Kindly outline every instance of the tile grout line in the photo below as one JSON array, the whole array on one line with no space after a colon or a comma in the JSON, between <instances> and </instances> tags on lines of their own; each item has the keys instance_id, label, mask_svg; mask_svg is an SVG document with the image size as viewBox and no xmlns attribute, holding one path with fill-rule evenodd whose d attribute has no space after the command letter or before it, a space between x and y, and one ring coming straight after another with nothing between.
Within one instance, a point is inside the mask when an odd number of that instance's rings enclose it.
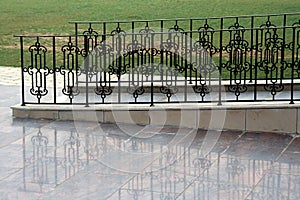
<instances>
[{"instance_id":1,"label":"tile grout line","mask_svg":"<svg viewBox=\"0 0 300 200\"><path fill-rule=\"evenodd\" d=\"M39 129L43 128L49 124L45 124L45 125L38 127L30 127L29 130L26 131L25 129L25 133L27 134L24 135L25 137L30 135L36 133L36 131L32 129L41 128ZM19 140L23 138L23 135L22 137L16 140L15 140L9 144L5 145L0 147L0 149L3 148L10 146L12 144L13 144ZM26 126L22 125L19 127L25 127L26 129Z\"/></svg>"},{"instance_id":2,"label":"tile grout line","mask_svg":"<svg viewBox=\"0 0 300 200\"><path fill-rule=\"evenodd\" d=\"M201 175L206 172L209 168L207 168L203 170L199 175L200 176L195 177L191 182L191 183L186 186L183 190L182 192L178 193L178 195L174 198L177 199L191 186L191 185L195 183L198 178L200 178ZM248 131L243 131L236 139L221 152L218 154L220 154L219 158L220 157L234 144ZM210 167L211 167L217 162L218 158L216 159L211 163Z\"/></svg>"},{"instance_id":3,"label":"tile grout line","mask_svg":"<svg viewBox=\"0 0 300 200\"><path fill-rule=\"evenodd\" d=\"M58 121L59 120L52 120L50 121L45 124L41 126L35 127L30 127L28 131L24 130L22 138L21 138L18 140L23 139L23 137L26 137L32 134L36 134L36 130L34 129L41 129L46 127ZM32 164L29 164L25 165L27 164L24 165L18 170L17 171L10 174L3 179L1 179L1 181L6 179L18 173L26 168ZM17 140L7 145L1 147L1 148L6 147L14 143L14 142L19 141ZM24 125L19 126L23 128L25 127L26 129L26 125L22 124ZM24 145L22 142L22 146Z\"/></svg>"},{"instance_id":4,"label":"tile grout line","mask_svg":"<svg viewBox=\"0 0 300 200\"><path fill-rule=\"evenodd\" d=\"M122 190L122 189L126 184L130 183L130 181L137 177L137 176L142 175L143 171L136 173L126 181L125 182L124 184L120 184L122 185L113 192L106 197L109 198L110 198L115 194L121 190ZM157 155L159 156L155 158L146 166L145 166L143 170L149 168L147 167L151 167L151 166L154 162L158 160L160 155ZM189 136L192 131L194 131L194 128L191 132L184 137L180 139L177 143L178 144L184 140L185 138ZM162 152L164 153L167 151ZM180 192L179 194L181 194Z\"/></svg>"},{"instance_id":5,"label":"tile grout line","mask_svg":"<svg viewBox=\"0 0 300 200\"><path fill-rule=\"evenodd\" d=\"M252 188L250 192L249 190L249 193L246 195L245 200L248 200L249 198L249 197L258 185L260 184L270 171L274 165L275 162L278 161L278 160L284 153L296 138L294 135L293 137L286 147L282 150L282 152L273 160L275 161L272 161L270 166L269 168L265 170L264 174Z\"/></svg>"},{"instance_id":6,"label":"tile grout line","mask_svg":"<svg viewBox=\"0 0 300 200\"><path fill-rule=\"evenodd\" d=\"M294 141L296 138L296 136L293 136L293 137L289 143L288 144L277 157L274 161L275 162L279 160L279 159L285 152L288 148Z\"/></svg>"}]
</instances>

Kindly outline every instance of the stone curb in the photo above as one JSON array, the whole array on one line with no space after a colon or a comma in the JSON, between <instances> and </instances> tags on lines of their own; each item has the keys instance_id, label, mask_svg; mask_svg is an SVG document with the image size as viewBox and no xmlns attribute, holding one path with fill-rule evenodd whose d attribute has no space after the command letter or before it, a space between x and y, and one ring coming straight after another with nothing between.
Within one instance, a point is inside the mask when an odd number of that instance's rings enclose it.
<instances>
[{"instance_id":1,"label":"stone curb","mask_svg":"<svg viewBox=\"0 0 300 200\"><path fill-rule=\"evenodd\" d=\"M17 105L11 107L12 111L14 117L23 118L43 119L66 120L88 121L108 123L123 123L145 125L167 125L176 126L180 125L185 127L206 129L227 130L255 131L266 132L272 132L300 134L300 118L299 113L300 105L294 104L250 104L238 104L228 104L220 106L208 105L165 105L156 105L152 108L147 105L98 105L87 107L82 106L62 105L49 106L45 105L33 105L23 106Z\"/></svg>"}]
</instances>

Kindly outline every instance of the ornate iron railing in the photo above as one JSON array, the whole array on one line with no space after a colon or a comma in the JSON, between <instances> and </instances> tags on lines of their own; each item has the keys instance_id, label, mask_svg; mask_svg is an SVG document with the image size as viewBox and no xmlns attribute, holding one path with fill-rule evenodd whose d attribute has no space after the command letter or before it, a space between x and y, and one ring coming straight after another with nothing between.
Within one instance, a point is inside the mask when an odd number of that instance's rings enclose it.
<instances>
[{"instance_id":1,"label":"ornate iron railing","mask_svg":"<svg viewBox=\"0 0 300 200\"><path fill-rule=\"evenodd\" d=\"M75 34L66 36L19 36L21 49L22 87L22 105L33 103L44 104L95 104L118 103L147 103L152 105L158 103L215 102L219 104L230 101L287 101L291 103L300 99L297 89L300 78L300 13L287 14L212 18L190 19L150 20L107 22L72 22L75 27Z\"/></svg>"}]
</instances>

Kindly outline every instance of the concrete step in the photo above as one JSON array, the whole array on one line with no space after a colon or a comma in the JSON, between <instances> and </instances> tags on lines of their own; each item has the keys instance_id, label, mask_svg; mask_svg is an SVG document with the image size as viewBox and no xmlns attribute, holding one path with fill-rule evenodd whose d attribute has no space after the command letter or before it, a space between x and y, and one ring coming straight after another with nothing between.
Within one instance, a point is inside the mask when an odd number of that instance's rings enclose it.
<instances>
[{"instance_id":1,"label":"concrete step","mask_svg":"<svg viewBox=\"0 0 300 200\"><path fill-rule=\"evenodd\" d=\"M225 130L265 131L270 132L291 133L293 134L300 133L300 119L299 104L292 104L273 102L261 103L224 103L220 106L213 104L158 104L152 107L143 104L135 105L131 104L117 105L113 104L103 105L92 105L88 107L81 105L31 105L23 106L17 105L12 107L13 117L25 118L66 120L83 121L90 121L102 123L122 123L142 125L157 125L161 126L166 125L194 128Z\"/></svg>"}]
</instances>

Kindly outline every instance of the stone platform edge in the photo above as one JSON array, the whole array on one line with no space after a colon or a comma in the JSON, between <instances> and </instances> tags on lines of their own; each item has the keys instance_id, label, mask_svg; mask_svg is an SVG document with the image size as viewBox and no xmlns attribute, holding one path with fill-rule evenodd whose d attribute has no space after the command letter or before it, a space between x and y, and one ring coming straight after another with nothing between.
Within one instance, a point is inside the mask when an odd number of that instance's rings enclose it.
<instances>
[{"instance_id":1,"label":"stone platform edge","mask_svg":"<svg viewBox=\"0 0 300 200\"><path fill-rule=\"evenodd\" d=\"M144 125L158 125L179 126L193 128L220 130L233 130L248 131L271 132L287 133L296 134L300 134L300 104L296 104L262 102L258 104L248 103L225 103L222 106L209 104L202 105L194 104L158 104L152 107L148 105L135 105L129 104L117 105L113 104L103 105L92 105L88 107L81 105L28 105L24 106L16 105L11 107L13 116L17 118L45 119L62 120L92 121L106 123L122 123Z\"/></svg>"}]
</instances>

